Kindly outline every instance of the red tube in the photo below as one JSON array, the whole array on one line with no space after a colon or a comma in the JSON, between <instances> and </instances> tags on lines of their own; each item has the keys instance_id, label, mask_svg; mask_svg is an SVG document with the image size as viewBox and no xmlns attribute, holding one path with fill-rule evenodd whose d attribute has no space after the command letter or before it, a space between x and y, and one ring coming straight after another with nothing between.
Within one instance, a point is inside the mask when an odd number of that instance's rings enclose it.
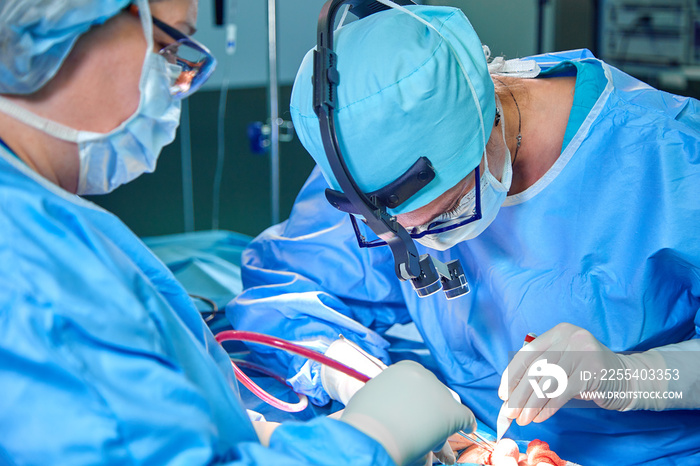
<instances>
[{"instance_id":1,"label":"red tube","mask_svg":"<svg viewBox=\"0 0 700 466\"><path fill-rule=\"evenodd\" d=\"M231 361L236 377L243 385L264 402L274 407L287 412L299 412L304 410L308 405L308 398L302 394L298 394L300 401L296 403L291 403L283 401L273 396L261 388L242 371L234 361ZM245 363L255 369L273 377L277 380L282 379L267 371L254 365ZM237 363L244 365L241 361Z\"/></svg>"},{"instance_id":2,"label":"red tube","mask_svg":"<svg viewBox=\"0 0 700 466\"><path fill-rule=\"evenodd\" d=\"M282 384L287 384L286 380L282 377L267 368L246 360L234 358L232 356L231 360L234 364L241 368L245 368L253 370L262 374L270 377L276 380Z\"/></svg>"},{"instance_id":3,"label":"red tube","mask_svg":"<svg viewBox=\"0 0 700 466\"><path fill-rule=\"evenodd\" d=\"M273 347L297 354L321 363L363 382L370 381L369 377L343 364L320 353L291 342L276 337L254 332L235 330L229 330L218 333L215 337L219 343L230 340L251 342Z\"/></svg>"}]
</instances>

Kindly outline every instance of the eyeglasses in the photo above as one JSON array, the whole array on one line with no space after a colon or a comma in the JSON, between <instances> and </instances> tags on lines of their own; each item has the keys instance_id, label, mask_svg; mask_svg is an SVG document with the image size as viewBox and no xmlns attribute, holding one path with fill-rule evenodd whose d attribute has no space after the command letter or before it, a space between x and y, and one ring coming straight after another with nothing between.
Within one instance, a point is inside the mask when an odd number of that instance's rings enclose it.
<instances>
[{"instance_id":1,"label":"eyeglasses","mask_svg":"<svg viewBox=\"0 0 700 466\"><path fill-rule=\"evenodd\" d=\"M197 41L164 22L152 16L152 22L156 27L176 41L161 49L158 53L162 56L171 64L180 66L181 70L170 90L172 96L177 99L182 99L196 92L212 74L216 66L216 60L207 48ZM139 11L135 4L131 4L128 8L130 13L139 16Z\"/></svg>"},{"instance_id":2,"label":"eyeglasses","mask_svg":"<svg viewBox=\"0 0 700 466\"><path fill-rule=\"evenodd\" d=\"M481 208L480 185L480 173L478 165L475 169L475 207L471 214L467 217L434 222L430 223L426 229L415 233L408 229L408 232L411 238L418 239L428 235L441 233L456 229L470 223L482 218ZM355 215L350 214L351 223L359 245L362 248L372 248L387 245L387 242L381 239L368 240L361 231L356 219Z\"/></svg>"}]
</instances>

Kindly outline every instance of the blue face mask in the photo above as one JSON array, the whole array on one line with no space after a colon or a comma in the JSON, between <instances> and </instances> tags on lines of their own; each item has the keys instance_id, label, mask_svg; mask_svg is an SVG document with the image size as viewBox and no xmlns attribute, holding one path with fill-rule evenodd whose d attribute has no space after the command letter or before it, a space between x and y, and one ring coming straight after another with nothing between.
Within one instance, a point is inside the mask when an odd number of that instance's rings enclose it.
<instances>
[{"instance_id":1,"label":"blue face mask","mask_svg":"<svg viewBox=\"0 0 700 466\"><path fill-rule=\"evenodd\" d=\"M139 106L133 115L109 133L98 133L76 130L34 114L6 99L0 97L0 110L57 138L78 144L80 167L77 194L102 194L107 193L145 173L153 171L162 148L174 140L180 117L180 101L173 98L170 90L181 70L180 66L169 64L164 57L153 52L152 28L150 14L144 14L141 18L148 47L139 86L140 92ZM146 1L145 6L141 11L148 11Z\"/></svg>"}]
</instances>

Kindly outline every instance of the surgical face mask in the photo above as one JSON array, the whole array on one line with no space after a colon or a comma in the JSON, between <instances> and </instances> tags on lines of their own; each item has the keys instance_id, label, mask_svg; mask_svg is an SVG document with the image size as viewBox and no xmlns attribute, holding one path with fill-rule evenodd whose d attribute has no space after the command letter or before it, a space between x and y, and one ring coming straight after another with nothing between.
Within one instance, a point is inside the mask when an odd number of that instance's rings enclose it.
<instances>
[{"instance_id":1,"label":"surgical face mask","mask_svg":"<svg viewBox=\"0 0 700 466\"><path fill-rule=\"evenodd\" d=\"M174 78L179 75L179 70L170 70L174 65L168 64L164 57L150 51L145 62L140 86L141 96L139 106L134 115L116 129L107 134L98 134L80 131L78 135L80 167L78 194L100 194L107 193L147 172L155 171L157 159L163 147L174 140L180 119L180 101L171 98L170 86L174 85Z\"/></svg>"},{"instance_id":2,"label":"surgical face mask","mask_svg":"<svg viewBox=\"0 0 700 466\"><path fill-rule=\"evenodd\" d=\"M414 240L427 247L438 250L446 250L463 241L474 238L483 232L495 218L506 197L512 181L512 165L510 153L505 142L505 124L501 124L501 131L504 143L504 165L500 182L489 170L488 156L484 156L485 168L480 184L481 212L482 217L459 227L438 233L428 234ZM462 198L457 208L450 214L444 214L432 221L427 225L416 227L410 231L412 235L428 228L438 222L444 227L461 222L471 216L476 210L476 186ZM502 113L501 103L497 100L498 111Z\"/></svg>"},{"instance_id":3,"label":"surgical face mask","mask_svg":"<svg viewBox=\"0 0 700 466\"><path fill-rule=\"evenodd\" d=\"M98 133L76 130L34 114L6 99L0 97L0 110L57 138L78 144L80 168L77 194L106 194L146 172L153 172L161 149L174 139L180 118L180 102L171 96L170 88L175 84L174 80L180 73L180 67L168 63L164 57L153 52L152 24L150 14L142 14L141 19L148 47L139 85L140 99L138 107L134 114L118 127L108 133ZM148 11L147 2L141 1L141 11Z\"/></svg>"}]
</instances>

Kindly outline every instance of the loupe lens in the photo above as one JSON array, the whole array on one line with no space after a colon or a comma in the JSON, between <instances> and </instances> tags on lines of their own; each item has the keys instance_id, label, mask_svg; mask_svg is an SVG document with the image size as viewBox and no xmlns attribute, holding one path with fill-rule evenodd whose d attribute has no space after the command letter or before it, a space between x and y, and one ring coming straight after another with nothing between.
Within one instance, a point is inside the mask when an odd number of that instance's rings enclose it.
<instances>
[{"instance_id":1,"label":"loupe lens","mask_svg":"<svg viewBox=\"0 0 700 466\"><path fill-rule=\"evenodd\" d=\"M419 261L421 270L421 276L410 280L417 294L421 297L427 297L439 291L442 287L442 283L439 275L429 255L425 254L420 257Z\"/></svg>"}]
</instances>

